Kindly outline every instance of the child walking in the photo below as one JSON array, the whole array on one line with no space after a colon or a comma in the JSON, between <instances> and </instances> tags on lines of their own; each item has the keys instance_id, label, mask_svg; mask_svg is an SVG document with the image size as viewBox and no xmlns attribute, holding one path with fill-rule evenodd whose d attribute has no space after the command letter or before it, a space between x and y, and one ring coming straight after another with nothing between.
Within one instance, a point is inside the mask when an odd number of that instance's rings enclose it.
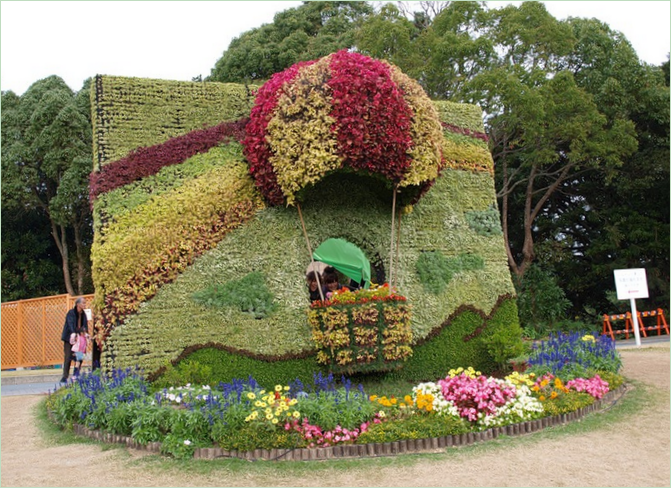
<instances>
[{"instance_id":1,"label":"child walking","mask_svg":"<svg viewBox=\"0 0 671 488\"><path fill-rule=\"evenodd\" d=\"M88 338L88 334L84 331L82 331L78 334L73 333L71 336L70 341L72 345L72 351L75 356L75 366L74 370L73 377L78 378L81 370L84 358L87 348Z\"/></svg>"}]
</instances>

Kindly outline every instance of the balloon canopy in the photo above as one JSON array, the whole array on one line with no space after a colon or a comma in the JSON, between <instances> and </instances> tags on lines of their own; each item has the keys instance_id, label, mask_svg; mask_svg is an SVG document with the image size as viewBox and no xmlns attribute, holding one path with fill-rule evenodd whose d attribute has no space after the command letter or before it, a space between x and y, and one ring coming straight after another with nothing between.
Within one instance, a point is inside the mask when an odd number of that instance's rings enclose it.
<instances>
[{"instance_id":1,"label":"balloon canopy","mask_svg":"<svg viewBox=\"0 0 671 488\"><path fill-rule=\"evenodd\" d=\"M442 166L442 128L436 108L418 83L389 63L344 50L317 60L299 63L274 76L259 89L246 129L247 135L243 143L251 174L264 197L273 205L292 204L301 199L301 190L317 183L327 175L342 170L380 177L407 194L420 195L437 177Z\"/></svg>"},{"instance_id":2,"label":"balloon canopy","mask_svg":"<svg viewBox=\"0 0 671 488\"><path fill-rule=\"evenodd\" d=\"M371 273L371 268L370 263L362 251L355 245L343 239L332 238L325 241L314 251L313 256L314 259L332 266L346 276L358 283L365 281L364 288L370 287Z\"/></svg>"}]
</instances>

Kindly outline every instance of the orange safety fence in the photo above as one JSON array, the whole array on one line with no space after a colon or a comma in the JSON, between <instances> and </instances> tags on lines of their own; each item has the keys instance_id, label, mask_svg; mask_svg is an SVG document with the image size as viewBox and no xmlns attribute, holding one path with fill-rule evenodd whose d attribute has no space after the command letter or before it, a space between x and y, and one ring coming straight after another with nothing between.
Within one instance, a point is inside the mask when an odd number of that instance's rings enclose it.
<instances>
[{"instance_id":1,"label":"orange safety fence","mask_svg":"<svg viewBox=\"0 0 671 488\"><path fill-rule=\"evenodd\" d=\"M629 339L629 333L634 334L633 321L631 311L624 314L603 315L603 327L602 334L608 335L615 340L615 334L624 334L626 339ZM657 335L661 335L662 327L668 336L669 328L662 309L658 309L651 311L637 312L637 316L640 333L647 338L647 331L652 331L657 330ZM625 320L625 325L624 329L614 329L611 323L618 320ZM656 324L652 325L645 325L643 318L649 318L656 317Z\"/></svg>"},{"instance_id":2,"label":"orange safety fence","mask_svg":"<svg viewBox=\"0 0 671 488\"><path fill-rule=\"evenodd\" d=\"M54 296L1 303L1 370L30 367L37 367L58 365L63 363L63 344L61 340L61 336L66 314L73 307L77 296L65 294ZM94 295L82 295L86 300L86 308L90 308Z\"/></svg>"}]
</instances>

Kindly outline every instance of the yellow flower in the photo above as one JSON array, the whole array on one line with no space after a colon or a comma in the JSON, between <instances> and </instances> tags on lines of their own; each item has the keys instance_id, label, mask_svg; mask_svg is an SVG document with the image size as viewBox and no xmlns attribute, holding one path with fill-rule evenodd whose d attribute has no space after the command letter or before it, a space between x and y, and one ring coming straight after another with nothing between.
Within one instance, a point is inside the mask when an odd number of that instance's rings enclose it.
<instances>
[{"instance_id":1,"label":"yellow flower","mask_svg":"<svg viewBox=\"0 0 671 488\"><path fill-rule=\"evenodd\" d=\"M541 402L546 400L546 397L543 395L542 394L539 398L539 399Z\"/></svg>"},{"instance_id":2,"label":"yellow flower","mask_svg":"<svg viewBox=\"0 0 671 488\"><path fill-rule=\"evenodd\" d=\"M290 406L292 406L296 404L298 402L297 399L291 399L289 403Z\"/></svg>"},{"instance_id":3,"label":"yellow flower","mask_svg":"<svg viewBox=\"0 0 671 488\"><path fill-rule=\"evenodd\" d=\"M274 424L277 424L278 423L278 419L276 418L274 418L270 421Z\"/></svg>"},{"instance_id":4,"label":"yellow flower","mask_svg":"<svg viewBox=\"0 0 671 488\"><path fill-rule=\"evenodd\" d=\"M551 394L550 398L553 399L557 398L558 395L556 391L553 391Z\"/></svg>"},{"instance_id":5,"label":"yellow flower","mask_svg":"<svg viewBox=\"0 0 671 488\"><path fill-rule=\"evenodd\" d=\"M269 420L273 419L273 417L272 413L270 413L266 415L266 419Z\"/></svg>"},{"instance_id":6,"label":"yellow flower","mask_svg":"<svg viewBox=\"0 0 671 488\"><path fill-rule=\"evenodd\" d=\"M253 400L257 397L256 396L253 392L249 392L247 395L248 399Z\"/></svg>"},{"instance_id":7,"label":"yellow flower","mask_svg":"<svg viewBox=\"0 0 671 488\"><path fill-rule=\"evenodd\" d=\"M295 418L299 418L300 416L300 415L299 411L294 411L293 413L293 417Z\"/></svg>"},{"instance_id":8,"label":"yellow flower","mask_svg":"<svg viewBox=\"0 0 671 488\"><path fill-rule=\"evenodd\" d=\"M261 401L258 400L253 404L257 407L261 407L265 405L261 402Z\"/></svg>"},{"instance_id":9,"label":"yellow flower","mask_svg":"<svg viewBox=\"0 0 671 488\"><path fill-rule=\"evenodd\" d=\"M282 391L282 385L276 385L275 387L275 391L278 392Z\"/></svg>"},{"instance_id":10,"label":"yellow flower","mask_svg":"<svg viewBox=\"0 0 671 488\"><path fill-rule=\"evenodd\" d=\"M288 386L284 386L284 391L288 391L290 390L290 386L286 385Z\"/></svg>"}]
</instances>

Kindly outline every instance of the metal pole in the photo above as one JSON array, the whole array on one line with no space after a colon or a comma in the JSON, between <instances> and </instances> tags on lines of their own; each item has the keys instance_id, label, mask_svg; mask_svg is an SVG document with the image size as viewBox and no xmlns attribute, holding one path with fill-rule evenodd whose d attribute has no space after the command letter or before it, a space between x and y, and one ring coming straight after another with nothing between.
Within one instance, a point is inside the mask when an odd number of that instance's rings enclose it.
<instances>
[{"instance_id":1,"label":"metal pole","mask_svg":"<svg viewBox=\"0 0 671 488\"><path fill-rule=\"evenodd\" d=\"M641 346L641 342L639 330L639 325L638 321L637 314L635 299L631 297L630 301L631 303L631 307L635 340L637 346Z\"/></svg>"},{"instance_id":2,"label":"metal pole","mask_svg":"<svg viewBox=\"0 0 671 488\"><path fill-rule=\"evenodd\" d=\"M398 212L398 221L396 233L396 247L395 249L396 255L395 259L396 267L399 267L400 257L400 250L401 226L402 212ZM398 282L398 278L397 276L397 280ZM399 282L399 286L400 288L400 284Z\"/></svg>"},{"instance_id":3,"label":"metal pole","mask_svg":"<svg viewBox=\"0 0 671 488\"><path fill-rule=\"evenodd\" d=\"M313 269L318 285L319 292L321 300L324 301L324 296L320 280L318 271L316 269L310 243L306 229L306 227L302 215L300 204L296 203L301 224L304 235L309 253Z\"/></svg>"}]
</instances>

